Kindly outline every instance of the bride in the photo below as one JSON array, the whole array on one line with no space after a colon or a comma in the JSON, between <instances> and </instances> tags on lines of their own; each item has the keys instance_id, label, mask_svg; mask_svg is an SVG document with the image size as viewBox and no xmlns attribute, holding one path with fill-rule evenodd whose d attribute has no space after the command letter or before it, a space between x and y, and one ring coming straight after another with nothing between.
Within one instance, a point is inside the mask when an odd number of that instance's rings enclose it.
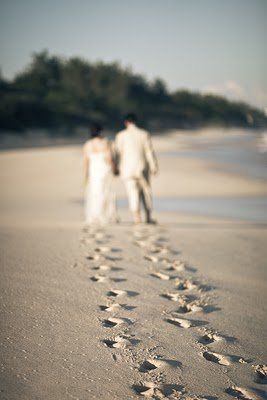
<instances>
[{"instance_id":1,"label":"bride","mask_svg":"<svg viewBox=\"0 0 267 400\"><path fill-rule=\"evenodd\" d=\"M112 189L113 172L115 168L114 166L111 143L107 139L102 136L102 127L96 123L91 126L91 139L86 142L83 147L84 169L86 186L85 201L85 221L87 224L98 223L106 223L115 219L115 198Z\"/></svg>"}]
</instances>

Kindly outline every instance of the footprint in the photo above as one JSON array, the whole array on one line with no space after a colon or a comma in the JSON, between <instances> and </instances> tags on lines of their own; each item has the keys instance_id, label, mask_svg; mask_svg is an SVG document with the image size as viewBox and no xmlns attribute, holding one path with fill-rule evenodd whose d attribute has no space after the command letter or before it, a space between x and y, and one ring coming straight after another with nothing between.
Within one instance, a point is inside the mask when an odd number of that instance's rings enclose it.
<instances>
[{"instance_id":1,"label":"footprint","mask_svg":"<svg viewBox=\"0 0 267 400\"><path fill-rule=\"evenodd\" d=\"M197 287L197 285L195 283L188 279L185 279L185 280L177 278L175 281L175 285L178 291L179 290L191 290Z\"/></svg>"},{"instance_id":2,"label":"footprint","mask_svg":"<svg viewBox=\"0 0 267 400\"><path fill-rule=\"evenodd\" d=\"M169 300L174 301L176 302L181 301L181 295L178 293L168 293L164 294L161 294L161 297L163 297Z\"/></svg>"},{"instance_id":3,"label":"footprint","mask_svg":"<svg viewBox=\"0 0 267 400\"><path fill-rule=\"evenodd\" d=\"M108 297L118 297L123 295L127 295L129 297L134 297L139 295L139 293L134 291L126 290L113 289L107 292L107 294Z\"/></svg>"},{"instance_id":4,"label":"footprint","mask_svg":"<svg viewBox=\"0 0 267 400\"><path fill-rule=\"evenodd\" d=\"M150 252L154 254L160 254L162 255L167 254L171 251L166 247L158 246L153 246L150 248Z\"/></svg>"},{"instance_id":5,"label":"footprint","mask_svg":"<svg viewBox=\"0 0 267 400\"><path fill-rule=\"evenodd\" d=\"M181 327L187 329L193 326L193 323L192 325L191 321L183 319L173 317L171 318L167 318L166 320L167 322L176 326Z\"/></svg>"},{"instance_id":6,"label":"footprint","mask_svg":"<svg viewBox=\"0 0 267 400\"><path fill-rule=\"evenodd\" d=\"M112 348L124 348L130 346L132 343L126 338L122 336L116 336L114 340L108 339L106 339L102 341L107 347Z\"/></svg>"},{"instance_id":7,"label":"footprint","mask_svg":"<svg viewBox=\"0 0 267 400\"><path fill-rule=\"evenodd\" d=\"M223 337L218 334L218 333L211 331L206 331L203 335L198 341L199 343L207 345L223 340Z\"/></svg>"},{"instance_id":8,"label":"footprint","mask_svg":"<svg viewBox=\"0 0 267 400\"><path fill-rule=\"evenodd\" d=\"M92 280L92 281L102 283L107 281L109 279L105 276L100 275L96 275L89 278Z\"/></svg>"},{"instance_id":9,"label":"footprint","mask_svg":"<svg viewBox=\"0 0 267 400\"><path fill-rule=\"evenodd\" d=\"M184 272L185 270L185 266L186 265L182 264L178 266L176 266L172 264L170 265L165 269L169 271Z\"/></svg>"},{"instance_id":10,"label":"footprint","mask_svg":"<svg viewBox=\"0 0 267 400\"><path fill-rule=\"evenodd\" d=\"M110 297L118 297L126 294L128 293L124 290L123 290L113 289L115 290L111 290L107 292L107 296Z\"/></svg>"},{"instance_id":11,"label":"footprint","mask_svg":"<svg viewBox=\"0 0 267 400\"><path fill-rule=\"evenodd\" d=\"M155 393L157 389L155 384L152 382L145 382L138 385L133 385L132 387L136 394L146 397L152 397L157 393Z\"/></svg>"},{"instance_id":12,"label":"footprint","mask_svg":"<svg viewBox=\"0 0 267 400\"><path fill-rule=\"evenodd\" d=\"M110 271L112 267L106 264L101 264L101 265L94 267L92 267L93 270L108 271Z\"/></svg>"},{"instance_id":13,"label":"footprint","mask_svg":"<svg viewBox=\"0 0 267 400\"><path fill-rule=\"evenodd\" d=\"M253 368L256 374L256 383L262 384L266 384L267 382L267 366L262 364L260 366L260 364L258 365L254 365Z\"/></svg>"},{"instance_id":14,"label":"footprint","mask_svg":"<svg viewBox=\"0 0 267 400\"><path fill-rule=\"evenodd\" d=\"M148 255L144 256L144 258L145 259L154 263L158 262L159 260L159 258L155 256L151 255Z\"/></svg>"},{"instance_id":15,"label":"footprint","mask_svg":"<svg viewBox=\"0 0 267 400\"><path fill-rule=\"evenodd\" d=\"M144 372L144 373L152 371L158 368L165 367L177 367L181 366L181 363L175 360L163 359L149 359L147 360L146 360L140 365L139 370L140 372Z\"/></svg>"},{"instance_id":16,"label":"footprint","mask_svg":"<svg viewBox=\"0 0 267 400\"><path fill-rule=\"evenodd\" d=\"M189 313L193 313L203 311L203 308L200 306L196 304L192 303L188 303L184 302L176 311L178 313L183 313L181 314Z\"/></svg>"},{"instance_id":17,"label":"footprint","mask_svg":"<svg viewBox=\"0 0 267 400\"><path fill-rule=\"evenodd\" d=\"M136 306L129 306L126 304L113 303L113 304L105 306L106 305L100 305L99 307L101 311L114 312L115 312L121 309L129 310L130 311L136 308Z\"/></svg>"},{"instance_id":18,"label":"footprint","mask_svg":"<svg viewBox=\"0 0 267 400\"><path fill-rule=\"evenodd\" d=\"M141 372L149 372L158 368L158 367L154 361L155 360L146 360L140 365L139 370Z\"/></svg>"},{"instance_id":19,"label":"footprint","mask_svg":"<svg viewBox=\"0 0 267 400\"><path fill-rule=\"evenodd\" d=\"M125 323L129 324L133 322L130 319L126 318L119 318L111 317L102 321L102 325L105 327L110 328L112 328L118 325Z\"/></svg>"},{"instance_id":20,"label":"footprint","mask_svg":"<svg viewBox=\"0 0 267 400\"><path fill-rule=\"evenodd\" d=\"M123 271L124 269L120 267L114 267L107 264L101 264L101 265L93 267L92 266L92 270L109 271L115 271L113 272Z\"/></svg>"},{"instance_id":21,"label":"footprint","mask_svg":"<svg viewBox=\"0 0 267 400\"><path fill-rule=\"evenodd\" d=\"M123 258L121 257L117 257L105 255L106 256L104 256L106 260L112 261L114 262L123 260Z\"/></svg>"},{"instance_id":22,"label":"footprint","mask_svg":"<svg viewBox=\"0 0 267 400\"><path fill-rule=\"evenodd\" d=\"M86 259L91 260L98 261L102 259L100 258L102 258L100 254L93 254L95 255L90 255L86 257Z\"/></svg>"},{"instance_id":23,"label":"footprint","mask_svg":"<svg viewBox=\"0 0 267 400\"><path fill-rule=\"evenodd\" d=\"M122 306L118 303L113 303L113 304L108 306L107 304L107 306L103 305L100 305L99 307L101 311L114 312L118 311L118 310L122 309Z\"/></svg>"},{"instance_id":24,"label":"footprint","mask_svg":"<svg viewBox=\"0 0 267 400\"><path fill-rule=\"evenodd\" d=\"M94 251L98 253L106 253L111 251L111 248L107 246L101 246L94 249Z\"/></svg>"},{"instance_id":25,"label":"footprint","mask_svg":"<svg viewBox=\"0 0 267 400\"><path fill-rule=\"evenodd\" d=\"M143 248L144 248L148 245L147 242L140 240L135 240L134 243L135 244L140 247Z\"/></svg>"},{"instance_id":26,"label":"footprint","mask_svg":"<svg viewBox=\"0 0 267 400\"><path fill-rule=\"evenodd\" d=\"M246 400L260 400L260 397L250 391L250 390L235 386L234 386L227 388L225 392L233 397L237 398L235 399Z\"/></svg>"},{"instance_id":27,"label":"footprint","mask_svg":"<svg viewBox=\"0 0 267 400\"><path fill-rule=\"evenodd\" d=\"M168 275L164 274L160 272L154 272L150 274L153 277L160 278L158 279L165 280L169 280L172 278Z\"/></svg>"},{"instance_id":28,"label":"footprint","mask_svg":"<svg viewBox=\"0 0 267 400\"><path fill-rule=\"evenodd\" d=\"M172 271L183 272L187 271L192 272L196 272L196 268L194 268L190 266L185 262L180 260L176 260L173 262L171 262L167 263L165 260L165 264L170 264L166 269Z\"/></svg>"},{"instance_id":29,"label":"footprint","mask_svg":"<svg viewBox=\"0 0 267 400\"><path fill-rule=\"evenodd\" d=\"M118 277L116 278L110 278L110 280L117 283L122 282L124 282L128 280L126 278Z\"/></svg>"},{"instance_id":30,"label":"footprint","mask_svg":"<svg viewBox=\"0 0 267 400\"><path fill-rule=\"evenodd\" d=\"M220 354L212 352L206 351L201 355L207 360L218 364L226 366L230 365L230 362L228 358Z\"/></svg>"}]
</instances>

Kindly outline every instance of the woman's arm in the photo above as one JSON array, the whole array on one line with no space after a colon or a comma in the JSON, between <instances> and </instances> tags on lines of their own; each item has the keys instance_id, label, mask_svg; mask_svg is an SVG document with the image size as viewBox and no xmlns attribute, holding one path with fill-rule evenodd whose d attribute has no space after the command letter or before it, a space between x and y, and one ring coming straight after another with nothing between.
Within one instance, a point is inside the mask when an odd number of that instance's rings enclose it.
<instances>
[{"instance_id":1,"label":"woman's arm","mask_svg":"<svg viewBox=\"0 0 267 400\"><path fill-rule=\"evenodd\" d=\"M83 168L84 184L88 183L87 182L89 173L89 159L87 155L87 144L85 144L83 148Z\"/></svg>"}]
</instances>

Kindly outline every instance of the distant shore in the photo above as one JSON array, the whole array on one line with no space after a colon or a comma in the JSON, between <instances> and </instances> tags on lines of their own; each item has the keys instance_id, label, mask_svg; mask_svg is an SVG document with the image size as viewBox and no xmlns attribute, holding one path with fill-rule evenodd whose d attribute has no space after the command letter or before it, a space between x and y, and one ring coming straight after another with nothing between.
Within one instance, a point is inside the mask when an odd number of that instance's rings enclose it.
<instances>
[{"instance_id":1,"label":"distant shore","mask_svg":"<svg viewBox=\"0 0 267 400\"><path fill-rule=\"evenodd\" d=\"M45 129L36 129L21 131L6 131L4 130L0 131L0 151L10 149L31 148L59 146L78 145L84 143L88 137L88 130L86 127L82 127L75 130L73 133L65 134L61 131ZM165 137L169 134L178 134L181 136L199 135L203 136L204 132L206 136L210 131L213 135L215 131L220 135L224 132L228 134L239 132L246 132L259 136L267 130L263 128L255 129L246 128L248 129L237 128L215 127L208 126L196 129L172 129L164 131L165 130L152 130L150 131L154 138ZM112 140L115 137L116 131L104 131L105 135Z\"/></svg>"}]
</instances>

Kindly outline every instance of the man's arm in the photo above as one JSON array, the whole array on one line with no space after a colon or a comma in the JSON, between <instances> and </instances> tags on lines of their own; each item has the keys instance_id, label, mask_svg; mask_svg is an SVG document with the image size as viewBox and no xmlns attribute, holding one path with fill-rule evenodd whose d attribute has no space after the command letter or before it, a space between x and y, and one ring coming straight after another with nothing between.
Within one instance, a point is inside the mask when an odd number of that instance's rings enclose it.
<instances>
[{"instance_id":1,"label":"man's arm","mask_svg":"<svg viewBox=\"0 0 267 400\"><path fill-rule=\"evenodd\" d=\"M154 151L150 134L147 131L146 135L145 144L145 153L146 157L149 167L150 171L152 174L156 174L158 171L158 164L156 156Z\"/></svg>"}]
</instances>

